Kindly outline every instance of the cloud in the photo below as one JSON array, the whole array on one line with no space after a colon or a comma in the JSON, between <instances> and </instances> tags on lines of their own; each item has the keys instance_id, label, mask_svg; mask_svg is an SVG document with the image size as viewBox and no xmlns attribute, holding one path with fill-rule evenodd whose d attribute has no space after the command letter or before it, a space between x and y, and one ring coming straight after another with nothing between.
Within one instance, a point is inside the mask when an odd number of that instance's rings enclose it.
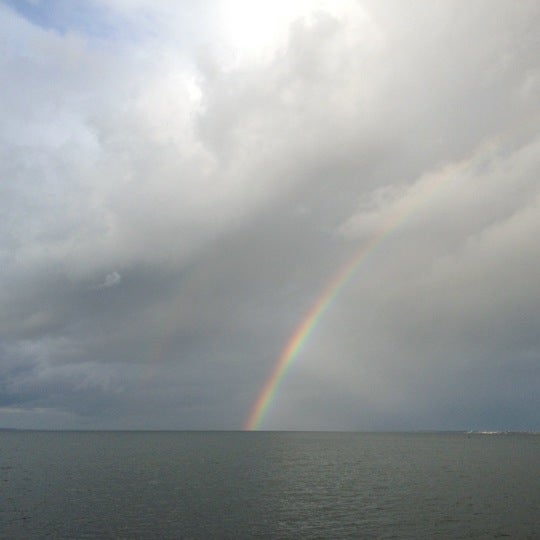
<instances>
[{"instance_id":1,"label":"cloud","mask_svg":"<svg viewBox=\"0 0 540 540\"><path fill-rule=\"evenodd\" d=\"M396 2L299 2L265 7L267 15L240 18L243 2L209 3L189 9L174 2L94 1L83 25L59 2L50 21L0 4L2 104L0 210L4 227L0 242L0 317L1 421L25 426L78 427L238 428L243 425L251 406L291 333L338 269L382 229L385 233L323 318L290 371L264 424L270 428L538 428L533 386L538 380L538 297L536 284L538 215L538 40L534 25L539 10L535 3L477 2L466 13L450 2L419 4Z\"/></svg>"},{"instance_id":2,"label":"cloud","mask_svg":"<svg viewBox=\"0 0 540 540\"><path fill-rule=\"evenodd\" d=\"M122 280L122 276L117 272L115 271L106 275L104 281L96 288L104 288L113 287L120 284Z\"/></svg>"}]
</instances>

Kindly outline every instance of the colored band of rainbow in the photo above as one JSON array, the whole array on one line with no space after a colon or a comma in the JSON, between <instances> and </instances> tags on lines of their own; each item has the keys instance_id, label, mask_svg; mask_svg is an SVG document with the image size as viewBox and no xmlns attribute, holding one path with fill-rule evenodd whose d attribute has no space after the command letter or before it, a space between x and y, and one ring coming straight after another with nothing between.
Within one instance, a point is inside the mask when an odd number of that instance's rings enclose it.
<instances>
[{"instance_id":1,"label":"colored band of rainbow","mask_svg":"<svg viewBox=\"0 0 540 540\"><path fill-rule=\"evenodd\" d=\"M315 328L317 324L334 299L350 278L364 258L367 253L383 236L383 231L378 236L374 237L333 279L302 321L290 338L277 362L271 375L260 394L245 426L245 430L254 430L258 428L263 419L277 388L285 375L292 362L298 354Z\"/></svg>"},{"instance_id":2,"label":"colored band of rainbow","mask_svg":"<svg viewBox=\"0 0 540 540\"><path fill-rule=\"evenodd\" d=\"M333 301L355 273L368 254L372 252L407 216L440 186L446 183L449 178L454 177L472 164L475 159L495 143L491 140L482 144L473 152L471 156L443 169L436 174L428 176L419 182L418 188L405 198L405 202L394 211L386 222L334 277L291 336L277 361L271 374L257 398L247 421L244 426L244 430L255 430L259 428L280 385L289 368L302 349L306 342Z\"/></svg>"}]
</instances>

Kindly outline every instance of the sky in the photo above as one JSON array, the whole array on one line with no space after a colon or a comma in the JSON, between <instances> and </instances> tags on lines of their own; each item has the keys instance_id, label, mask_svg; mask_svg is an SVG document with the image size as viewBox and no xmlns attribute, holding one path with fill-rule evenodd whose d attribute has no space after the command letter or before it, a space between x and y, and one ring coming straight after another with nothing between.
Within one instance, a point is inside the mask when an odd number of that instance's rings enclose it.
<instances>
[{"instance_id":1,"label":"sky","mask_svg":"<svg viewBox=\"0 0 540 540\"><path fill-rule=\"evenodd\" d=\"M270 430L540 430L540 99L540 4L534 0L412 1L383 0L287 1L210 0L202 2L163 0L0 0L0 427L40 429L243 429L292 336L351 260L355 268L332 296L278 382L257 427Z\"/></svg>"}]
</instances>

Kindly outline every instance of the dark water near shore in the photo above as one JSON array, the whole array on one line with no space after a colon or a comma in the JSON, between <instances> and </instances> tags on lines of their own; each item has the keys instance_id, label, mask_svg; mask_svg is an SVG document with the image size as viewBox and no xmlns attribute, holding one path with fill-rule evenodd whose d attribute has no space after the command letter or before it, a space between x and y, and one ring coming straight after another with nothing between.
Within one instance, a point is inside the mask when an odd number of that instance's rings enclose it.
<instances>
[{"instance_id":1,"label":"dark water near shore","mask_svg":"<svg viewBox=\"0 0 540 540\"><path fill-rule=\"evenodd\" d=\"M540 435L423 434L182 432L0 432L0 538L499 538L540 538Z\"/></svg>"}]
</instances>

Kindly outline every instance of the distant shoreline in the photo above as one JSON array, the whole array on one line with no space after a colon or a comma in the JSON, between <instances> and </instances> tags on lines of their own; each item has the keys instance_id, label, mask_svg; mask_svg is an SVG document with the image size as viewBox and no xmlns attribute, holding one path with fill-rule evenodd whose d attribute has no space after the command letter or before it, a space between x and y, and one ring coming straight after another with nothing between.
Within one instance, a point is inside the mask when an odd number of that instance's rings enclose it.
<instances>
[{"instance_id":1,"label":"distant shoreline","mask_svg":"<svg viewBox=\"0 0 540 540\"><path fill-rule=\"evenodd\" d=\"M5 432L25 432L48 433L251 433L268 434L272 433L276 434L281 433L309 433L332 434L330 433L371 434L390 435L394 434L427 435L431 434L436 435L482 435L486 436L505 435L540 435L540 431L484 430L360 430L356 431L352 430L257 430L253 431L240 429L236 430L218 429L62 429L28 428L0 427L0 433Z\"/></svg>"}]
</instances>

